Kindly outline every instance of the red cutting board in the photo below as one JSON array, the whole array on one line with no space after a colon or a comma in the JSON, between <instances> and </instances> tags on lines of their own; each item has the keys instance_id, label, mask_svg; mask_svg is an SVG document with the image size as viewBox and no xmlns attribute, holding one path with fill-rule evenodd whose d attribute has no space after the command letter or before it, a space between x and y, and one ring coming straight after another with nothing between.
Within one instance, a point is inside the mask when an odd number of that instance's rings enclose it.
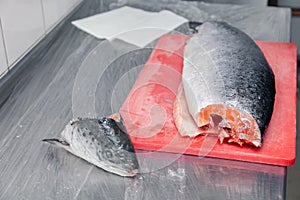
<instances>
[{"instance_id":1,"label":"red cutting board","mask_svg":"<svg viewBox=\"0 0 300 200\"><path fill-rule=\"evenodd\" d=\"M204 136L198 136L193 138L180 136L177 130L173 120L172 110L178 87L181 81L181 76L183 64L183 49L188 36L180 35L164 35L159 41L152 54L142 70L120 111L133 142L136 149L152 150L170 152L237 160L285 166L292 165L295 160L296 138L296 44L286 43L256 41L272 68L275 74L276 88L276 95L273 115L270 123L265 133L262 148L257 148L245 145L241 147L235 144L219 143L216 137Z\"/></svg>"}]
</instances>

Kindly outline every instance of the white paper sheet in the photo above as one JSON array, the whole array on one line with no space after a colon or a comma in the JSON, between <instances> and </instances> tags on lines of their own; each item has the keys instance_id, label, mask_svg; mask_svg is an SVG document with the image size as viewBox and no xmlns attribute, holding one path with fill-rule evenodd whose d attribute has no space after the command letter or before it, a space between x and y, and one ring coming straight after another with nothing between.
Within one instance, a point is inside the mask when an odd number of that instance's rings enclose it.
<instances>
[{"instance_id":1,"label":"white paper sheet","mask_svg":"<svg viewBox=\"0 0 300 200\"><path fill-rule=\"evenodd\" d=\"M187 19L173 13L173 12L165 10L158 12L149 12L134 8L125 6L108 12L99 14L72 22L76 27L98 38L111 40L117 38L140 47L144 47L149 43L164 34L167 33L182 24L188 21Z\"/></svg>"}]
</instances>

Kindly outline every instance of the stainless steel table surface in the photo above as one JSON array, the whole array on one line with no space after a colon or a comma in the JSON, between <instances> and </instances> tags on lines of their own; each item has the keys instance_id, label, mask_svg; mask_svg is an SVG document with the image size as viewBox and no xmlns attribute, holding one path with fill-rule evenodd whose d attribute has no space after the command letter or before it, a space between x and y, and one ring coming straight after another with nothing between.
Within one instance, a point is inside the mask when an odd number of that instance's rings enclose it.
<instances>
[{"instance_id":1,"label":"stainless steel table surface","mask_svg":"<svg viewBox=\"0 0 300 200\"><path fill-rule=\"evenodd\" d=\"M140 71L150 55L155 42L142 49L118 40L111 42L97 39L75 28L70 21L108 10L123 5L124 1L112 3L108 1L85 0L72 15L54 30L0 81L0 199L154 199L285 199L286 168L277 166L167 153L136 150L141 168L140 173L134 178L125 178L108 173L62 150L40 142L45 138L58 137L65 124L75 116L103 116L118 111ZM156 1L125 1L126 5L152 10L169 9L194 21L202 21L213 18L227 21L245 31L255 39L278 41L289 41L290 9L245 6L241 5L231 6L225 4L217 5L172 0ZM177 33L190 33L186 24L176 29Z\"/></svg>"}]
</instances>

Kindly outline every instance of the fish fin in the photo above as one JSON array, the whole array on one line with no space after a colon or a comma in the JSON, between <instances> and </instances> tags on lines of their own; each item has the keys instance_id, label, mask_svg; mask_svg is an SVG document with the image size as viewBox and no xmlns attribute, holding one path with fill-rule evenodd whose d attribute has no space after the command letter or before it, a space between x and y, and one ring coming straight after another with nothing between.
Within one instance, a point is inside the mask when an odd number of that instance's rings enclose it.
<instances>
[{"instance_id":1,"label":"fish fin","mask_svg":"<svg viewBox=\"0 0 300 200\"><path fill-rule=\"evenodd\" d=\"M54 138L50 139L44 139L41 141L45 142L55 145L59 147L61 147L67 149L65 148L69 148L70 144L65 141L64 141Z\"/></svg>"}]
</instances>

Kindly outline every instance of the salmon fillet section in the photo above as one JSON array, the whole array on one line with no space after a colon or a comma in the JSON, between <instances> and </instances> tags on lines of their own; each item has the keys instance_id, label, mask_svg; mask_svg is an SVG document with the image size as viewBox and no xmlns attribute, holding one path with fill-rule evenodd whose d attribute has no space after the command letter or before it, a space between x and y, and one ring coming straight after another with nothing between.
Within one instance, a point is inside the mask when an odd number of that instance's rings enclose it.
<instances>
[{"instance_id":1,"label":"salmon fillet section","mask_svg":"<svg viewBox=\"0 0 300 200\"><path fill-rule=\"evenodd\" d=\"M193 117L191 115L188 110L188 106L186 101L183 87L180 84L178 91L175 102L174 101L173 113L174 121L179 133L183 136L188 136L193 137L199 135L212 135L218 137L221 144L225 140L230 143L232 142L237 143L242 146L244 144L248 144L253 145L257 147L261 147L261 134L258 126L255 120L247 113L245 111L239 110L230 106L221 104L215 104L209 105L201 109L198 114L198 121L194 121Z\"/></svg>"},{"instance_id":2,"label":"salmon fillet section","mask_svg":"<svg viewBox=\"0 0 300 200\"><path fill-rule=\"evenodd\" d=\"M193 137L199 134L210 134L218 136L221 142L225 140L230 143L233 142L242 145L245 143L260 147L264 133L272 117L276 91L275 86L275 76L262 51L250 37L240 30L224 22L206 22L197 28L198 32L188 39L184 48L184 60L182 74L182 87L185 98L181 97L182 101L186 101L185 108L190 115L184 114L185 118L179 131L184 130L182 134ZM187 124L195 123L198 130L189 131L190 127ZM178 109L176 115L181 116ZM192 116L191 120L185 116ZM177 116L176 120L181 120Z\"/></svg>"}]
</instances>

